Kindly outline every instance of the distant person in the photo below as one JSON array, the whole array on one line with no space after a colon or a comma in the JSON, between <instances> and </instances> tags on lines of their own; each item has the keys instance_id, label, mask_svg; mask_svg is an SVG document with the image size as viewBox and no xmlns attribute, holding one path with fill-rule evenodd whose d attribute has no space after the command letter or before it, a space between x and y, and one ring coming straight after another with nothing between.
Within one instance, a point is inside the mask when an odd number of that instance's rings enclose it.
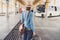
<instances>
[{"instance_id":1,"label":"distant person","mask_svg":"<svg viewBox=\"0 0 60 40\"><path fill-rule=\"evenodd\" d=\"M57 7L55 5L55 11L57 11Z\"/></svg>"},{"instance_id":2,"label":"distant person","mask_svg":"<svg viewBox=\"0 0 60 40\"><path fill-rule=\"evenodd\" d=\"M22 13L22 8L20 8L20 13Z\"/></svg>"},{"instance_id":3,"label":"distant person","mask_svg":"<svg viewBox=\"0 0 60 40\"><path fill-rule=\"evenodd\" d=\"M33 14L34 16L33 10L29 10L31 9L31 7L27 7L25 12L24 10L22 13L22 22L24 25L25 29L23 37L23 40L31 40L33 35L35 34L34 25L34 18Z\"/></svg>"}]
</instances>

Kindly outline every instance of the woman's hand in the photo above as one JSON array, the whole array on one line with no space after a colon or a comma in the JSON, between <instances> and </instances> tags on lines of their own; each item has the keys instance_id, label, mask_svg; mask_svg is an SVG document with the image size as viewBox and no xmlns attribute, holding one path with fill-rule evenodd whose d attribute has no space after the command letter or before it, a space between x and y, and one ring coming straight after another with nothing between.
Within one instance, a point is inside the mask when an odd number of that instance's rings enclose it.
<instances>
[{"instance_id":1,"label":"woman's hand","mask_svg":"<svg viewBox=\"0 0 60 40\"><path fill-rule=\"evenodd\" d=\"M33 32L33 36L37 35L35 34L37 33Z\"/></svg>"}]
</instances>

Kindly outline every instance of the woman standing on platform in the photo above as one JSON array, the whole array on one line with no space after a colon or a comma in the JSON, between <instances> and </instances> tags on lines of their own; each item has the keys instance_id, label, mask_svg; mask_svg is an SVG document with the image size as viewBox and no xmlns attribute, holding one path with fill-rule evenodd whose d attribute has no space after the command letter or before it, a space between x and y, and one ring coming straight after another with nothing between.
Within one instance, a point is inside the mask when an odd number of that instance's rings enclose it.
<instances>
[{"instance_id":1,"label":"woman standing on platform","mask_svg":"<svg viewBox=\"0 0 60 40\"><path fill-rule=\"evenodd\" d=\"M34 27L34 15L33 17L34 13L31 11L31 7L26 7L26 11L22 12L22 22L24 25L25 29L23 37L23 40L31 40L33 35L35 34Z\"/></svg>"}]
</instances>

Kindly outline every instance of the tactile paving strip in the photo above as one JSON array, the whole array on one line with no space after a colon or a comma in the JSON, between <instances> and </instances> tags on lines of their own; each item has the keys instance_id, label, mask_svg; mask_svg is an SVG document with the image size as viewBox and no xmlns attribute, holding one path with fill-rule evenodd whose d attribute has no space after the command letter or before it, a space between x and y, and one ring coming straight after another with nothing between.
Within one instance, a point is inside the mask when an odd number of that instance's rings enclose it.
<instances>
[{"instance_id":1,"label":"tactile paving strip","mask_svg":"<svg viewBox=\"0 0 60 40\"><path fill-rule=\"evenodd\" d=\"M19 22L12 30L6 37L4 40L18 40L19 38L18 30L21 23Z\"/></svg>"}]
</instances>

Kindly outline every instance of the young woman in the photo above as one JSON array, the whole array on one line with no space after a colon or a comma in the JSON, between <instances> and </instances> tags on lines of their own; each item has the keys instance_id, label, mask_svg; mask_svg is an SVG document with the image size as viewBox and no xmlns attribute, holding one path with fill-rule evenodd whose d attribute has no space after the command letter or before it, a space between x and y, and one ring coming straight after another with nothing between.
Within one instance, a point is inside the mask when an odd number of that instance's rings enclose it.
<instances>
[{"instance_id":1,"label":"young woman","mask_svg":"<svg viewBox=\"0 0 60 40\"><path fill-rule=\"evenodd\" d=\"M22 22L24 25L26 29L25 29L23 37L23 40L31 40L33 35L34 35L35 31L34 30L34 15L33 17L34 13L30 10L31 8L32 7L28 7L27 6L26 11L22 12Z\"/></svg>"}]
</instances>

